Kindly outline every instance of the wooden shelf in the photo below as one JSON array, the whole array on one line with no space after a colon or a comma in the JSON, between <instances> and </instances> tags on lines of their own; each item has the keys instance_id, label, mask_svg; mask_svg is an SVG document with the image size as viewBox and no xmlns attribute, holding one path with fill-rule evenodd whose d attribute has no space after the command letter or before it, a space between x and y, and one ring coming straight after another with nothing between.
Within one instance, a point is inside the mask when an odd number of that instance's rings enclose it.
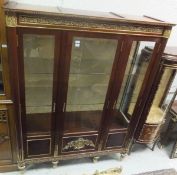
<instances>
[{"instance_id":1,"label":"wooden shelf","mask_svg":"<svg viewBox=\"0 0 177 175\"><path fill-rule=\"evenodd\" d=\"M128 126L128 122L126 121L124 117L120 112L115 110L114 113L113 119L109 130L111 131L118 130L127 130Z\"/></svg>"},{"instance_id":2,"label":"wooden shelf","mask_svg":"<svg viewBox=\"0 0 177 175\"><path fill-rule=\"evenodd\" d=\"M77 111L75 112L66 112L64 124L64 135L71 134L76 133L74 134L83 133L90 133L90 132L94 133L98 133L99 127L101 121L102 111Z\"/></svg>"},{"instance_id":3,"label":"wooden shelf","mask_svg":"<svg viewBox=\"0 0 177 175\"><path fill-rule=\"evenodd\" d=\"M26 123L27 127L26 125L27 131L27 136L31 137L32 136L37 136L35 137L39 136L50 135L51 133L51 117L52 117L50 113L46 113L44 114L27 114L26 117L27 122Z\"/></svg>"}]
</instances>

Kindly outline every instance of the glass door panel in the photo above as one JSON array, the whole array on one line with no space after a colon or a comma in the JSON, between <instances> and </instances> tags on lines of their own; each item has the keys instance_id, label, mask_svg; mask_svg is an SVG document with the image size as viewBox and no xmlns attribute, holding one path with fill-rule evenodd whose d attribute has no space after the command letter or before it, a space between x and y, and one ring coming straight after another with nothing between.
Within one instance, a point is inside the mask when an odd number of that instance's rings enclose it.
<instances>
[{"instance_id":1,"label":"glass door panel","mask_svg":"<svg viewBox=\"0 0 177 175\"><path fill-rule=\"evenodd\" d=\"M145 47L149 47L154 48L155 44L155 42L141 41L134 41L132 45L124 75L123 81L121 87L116 106L114 110L114 115L112 123L111 129L122 128L126 128L133 114L142 85L143 82L145 77L148 66L150 62L151 54L150 55L146 55L143 50Z\"/></svg>"},{"instance_id":2,"label":"glass door panel","mask_svg":"<svg viewBox=\"0 0 177 175\"><path fill-rule=\"evenodd\" d=\"M0 54L0 95L3 94L4 94L4 90L3 77L2 72L3 74L2 65L1 52Z\"/></svg>"},{"instance_id":3,"label":"glass door panel","mask_svg":"<svg viewBox=\"0 0 177 175\"><path fill-rule=\"evenodd\" d=\"M27 34L23 34L24 60L24 65L25 87L25 98L26 112L27 128L27 132L31 134L38 132L50 132L51 122L52 103L53 91L53 78L54 56L54 48L55 40L54 36L47 35Z\"/></svg>"},{"instance_id":4,"label":"glass door panel","mask_svg":"<svg viewBox=\"0 0 177 175\"><path fill-rule=\"evenodd\" d=\"M146 123L157 124L162 123L164 118L165 118L166 114L167 113L172 102L177 89L177 86L175 81L173 81L174 75L174 74L176 71L177 70L165 67L161 78L160 83L157 90L151 107L149 113L147 117ZM164 99L164 95L166 95L165 97Z\"/></svg>"},{"instance_id":5,"label":"glass door panel","mask_svg":"<svg viewBox=\"0 0 177 175\"><path fill-rule=\"evenodd\" d=\"M118 41L113 39L88 38L84 37L74 37L72 44L71 58L69 78L67 99L65 119L65 133L69 132L92 131L98 131L101 117L107 91L110 77L113 63L115 56L117 48Z\"/></svg>"}]
</instances>

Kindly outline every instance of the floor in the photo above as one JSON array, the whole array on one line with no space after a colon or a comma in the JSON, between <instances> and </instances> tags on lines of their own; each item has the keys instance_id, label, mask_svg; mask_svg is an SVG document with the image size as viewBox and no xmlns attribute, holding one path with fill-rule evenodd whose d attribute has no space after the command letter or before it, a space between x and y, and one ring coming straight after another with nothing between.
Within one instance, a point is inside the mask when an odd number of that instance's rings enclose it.
<instances>
[{"instance_id":1,"label":"floor","mask_svg":"<svg viewBox=\"0 0 177 175\"><path fill-rule=\"evenodd\" d=\"M125 157L122 161L120 160L119 159L119 154L116 154L108 156L102 156L98 162L96 163L92 163L92 160L89 158L74 160L61 161L58 167L56 168L52 168L51 163L44 164L32 166L27 168L27 171L25 171L25 175L72 175L92 175L94 174L96 170L102 171L107 169L119 167L122 167L123 171L122 170L122 175L131 175L142 172L157 170L163 169L174 168L177 170L177 158L175 159L169 159L169 149L170 151L172 145L168 146L168 147L163 149L159 149L157 146L154 151L152 151L143 145L135 145L130 156ZM14 172L10 173L1 173L4 175L16 175L21 174L18 172Z\"/></svg>"}]
</instances>

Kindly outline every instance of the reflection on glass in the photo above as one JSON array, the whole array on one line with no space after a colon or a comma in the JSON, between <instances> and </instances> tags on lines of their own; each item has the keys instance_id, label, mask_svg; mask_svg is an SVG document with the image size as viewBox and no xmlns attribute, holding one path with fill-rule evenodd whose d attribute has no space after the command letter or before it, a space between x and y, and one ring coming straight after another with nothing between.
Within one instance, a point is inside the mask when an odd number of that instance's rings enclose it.
<instances>
[{"instance_id":1,"label":"reflection on glass","mask_svg":"<svg viewBox=\"0 0 177 175\"><path fill-rule=\"evenodd\" d=\"M127 65L123 81L118 99L117 108L122 113L127 117L131 117L135 108L136 103L141 89L142 85L148 66L149 65L152 52L147 54L144 50L149 47L153 48L156 44L153 42L148 42L144 41L136 42L134 41L132 45L131 51L129 56Z\"/></svg>"},{"instance_id":2,"label":"reflection on glass","mask_svg":"<svg viewBox=\"0 0 177 175\"><path fill-rule=\"evenodd\" d=\"M171 103L175 92L177 88L177 84L176 86L175 81L172 83L170 82L173 75L174 70L173 69L165 68L164 67L164 71L157 91L151 107L146 121L148 123L161 123L163 120L165 116L167 111L168 111L168 108ZM165 94L167 94L165 98L166 99L163 99ZM169 87L170 83L172 85Z\"/></svg>"},{"instance_id":3,"label":"reflection on glass","mask_svg":"<svg viewBox=\"0 0 177 175\"><path fill-rule=\"evenodd\" d=\"M115 56L117 45L117 41L115 40L104 39L80 38L74 38L72 48L72 53L70 71L69 83L67 101L67 111L81 111L98 110L102 110L104 103L111 71L113 62ZM76 44L79 42L79 45Z\"/></svg>"},{"instance_id":4,"label":"reflection on glass","mask_svg":"<svg viewBox=\"0 0 177 175\"><path fill-rule=\"evenodd\" d=\"M54 55L54 36L40 35L25 34L24 37L23 41L24 45L24 62L25 80L25 84L26 106L26 112L27 114L34 113L44 113L51 112L52 98L53 73Z\"/></svg>"},{"instance_id":5,"label":"reflection on glass","mask_svg":"<svg viewBox=\"0 0 177 175\"><path fill-rule=\"evenodd\" d=\"M89 122L86 119L88 115L88 120L93 120L93 117L97 117L97 118L101 116L101 112L104 104L111 72L114 59L117 47L117 40L107 39L92 38L74 37L72 45L71 60L69 79L67 100L66 111L68 112L67 117L72 116L72 118L77 117L77 121L75 119L74 122L78 121L78 127L85 127ZM92 126L96 125L95 121L93 121ZM78 115L82 119L78 119ZM83 111L84 113L83 118L82 115ZM84 125L84 119L86 120Z\"/></svg>"},{"instance_id":6,"label":"reflection on glass","mask_svg":"<svg viewBox=\"0 0 177 175\"><path fill-rule=\"evenodd\" d=\"M2 77L2 71L4 71L2 70L2 60L1 60L1 57L0 57L0 94L3 94L4 93L3 77ZM1 53L0 53L1 54ZM0 56L1 56L1 55Z\"/></svg>"}]
</instances>

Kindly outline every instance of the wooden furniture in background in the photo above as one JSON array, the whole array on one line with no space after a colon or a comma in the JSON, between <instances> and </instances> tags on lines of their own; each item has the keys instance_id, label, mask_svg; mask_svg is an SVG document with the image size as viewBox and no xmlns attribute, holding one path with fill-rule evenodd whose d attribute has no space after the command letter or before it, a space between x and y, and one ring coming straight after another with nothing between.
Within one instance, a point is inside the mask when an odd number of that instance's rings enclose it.
<instances>
[{"instance_id":1,"label":"wooden furniture in background","mask_svg":"<svg viewBox=\"0 0 177 175\"><path fill-rule=\"evenodd\" d=\"M171 151L170 158L177 158L177 100L174 100L174 101L168 113L168 117L169 121L167 128L164 132L164 133L161 134L161 139L160 141L162 149L164 147L165 147L171 143L173 143L173 146Z\"/></svg>"},{"instance_id":2,"label":"wooden furniture in background","mask_svg":"<svg viewBox=\"0 0 177 175\"><path fill-rule=\"evenodd\" d=\"M5 15L3 9L3 3L7 3L7 1L1 0L0 1L0 171L9 171L16 170L17 168L17 161L18 151L17 146L16 131L15 118L14 107L12 97L10 81L10 76L9 61L7 53L6 31L5 20Z\"/></svg>"},{"instance_id":3,"label":"wooden furniture in background","mask_svg":"<svg viewBox=\"0 0 177 175\"><path fill-rule=\"evenodd\" d=\"M8 49L10 61L9 67L11 74L12 99L14 103L16 120L14 121L18 129L18 150L16 154L18 157L18 165L19 169L24 169L27 164L51 161L55 167L59 160L86 157L95 157L94 161L99 156L111 153L120 153L123 155L127 153L136 133L140 132L143 125L138 124L146 121L146 116L143 111L152 103L154 91L153 88L155 80L161 67L161 57L173 25L147 16L141 17L135 17L114 13L94 12L66 9L55 7L46 7L21 4L11 2L5 5L8 45ZM152 55L147 59L141 55L145 46L153 48Z\"/></svg>"},{"instance_id":4,"label":"wooden furniture in background","mask_svg":"<svg viewBox=\"0 0 177 175\"><path fill-rule=\"evenodd\" d=\"M177 135L176 137L177 133L177 129L175 131L175 127L177 128L177 100L174 100L174 101L170 110L171 117L170 120L169 126L167 132L165 139L166 137L166 139L170 137L171 133L171 131L174 133L172 133L174 137L173 138L175 142L174 143L171 153L170 158L177 158Z\"/></svg>"},{"instance_id":5,"label":"wooden furniture in background","mask_svg":"<svg viewBox=\"0 0 177 175\"><path fill-rule=\"evenodd\" d=\"M177 88L173 83L176 74L177 66L177 52L175 47L167 47L164 52L162 59L161 65L154 84L151 95L149 98L149 100L153 99L152 104L150 104L150 108L147 107L144 111L144 115L148 116L141 132L136 134L136 142L141 143L149 144L151 143L155 143L159 138L161 130L162 129L166 119L166 115L168 112L170 108L174 98L173 94L176 92ZM149 57L152 53L152 49L148 48L144 48L144 57L149 58ZM139 125L143 124L140 121ZM153 149L155 145L156 144L154 144Z\"/></svg>"}]
</instances>

